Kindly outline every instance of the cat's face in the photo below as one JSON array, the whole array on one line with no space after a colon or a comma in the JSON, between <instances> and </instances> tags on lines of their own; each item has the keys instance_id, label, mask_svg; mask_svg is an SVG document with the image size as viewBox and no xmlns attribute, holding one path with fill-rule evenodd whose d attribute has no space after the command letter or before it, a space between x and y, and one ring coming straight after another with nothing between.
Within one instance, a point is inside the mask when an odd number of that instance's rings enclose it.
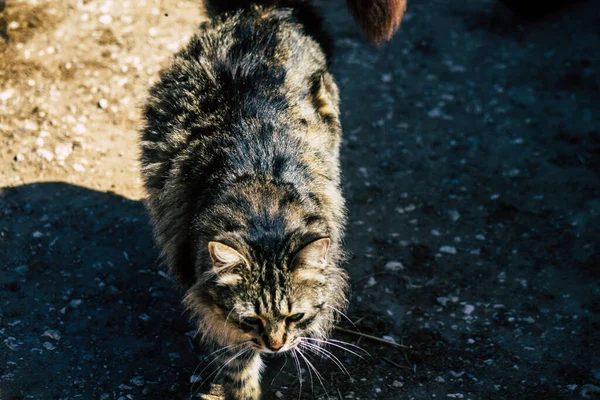
<instances>
[{"instance_id":1,"label":"cat's face","mask_svg":"<svg viewBox=\"0 0 600 400\"><path fill-rule=\"evenodd\" d=\"M280 276L279 282L274 282L276 286L268 284L260 290L256 290L248 286L253 286L253 282L242 283L234 295L234 304L231 313L230 320L236 329L240 329L250 336L253 347L262 352L273 353L286 351L298 345L302 339L308 337L321 339L330 328L333 318L333 309L329 308L331 301L326 282L327 274L322 270L303 267L284 278Z\"/></svg>"},{"instance_id":2,"label":"cat's face","mask_svg":"<svg viewBox=\"0 0 600 400\"><path fill-rule=\"evenodd\" d=\"M256 265L231 247L217 242L209 242L209 251L213 264L213 276L212 285L201 307L196 309L202 331L222 345L244 343L259 352L280 353L291 349L308 340L316 341L323 340L332 327L336 311L345 307L345 293L346 277L342 270L327 263L327 254L330 244L329 239L323 238L308 244L293 257L288 265Z\"/></svg>"}]
</instances>

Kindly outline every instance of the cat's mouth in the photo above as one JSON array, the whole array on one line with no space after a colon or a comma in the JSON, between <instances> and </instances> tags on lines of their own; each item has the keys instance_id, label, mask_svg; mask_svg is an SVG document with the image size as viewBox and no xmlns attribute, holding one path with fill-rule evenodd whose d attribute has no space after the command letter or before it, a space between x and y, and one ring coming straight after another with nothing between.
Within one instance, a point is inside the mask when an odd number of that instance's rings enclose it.
<instances>
[{"instance_id":1,"label":"cat's mouth","mask_svg":"<svg viewBox=\"0 0 600 400\"><path fill-rule=\"evenodd\" d=\"M251 346L258 352L266 354L281 354L286 352L294 348L298 343L292 342L285 344L278 348L270 348L261 342L257 339L251 339Z\"/></svg>"},{"instance_id":2,"label":"cat's mouth","mask_svg":"<svg viewBox=\"0 0 600 400\"><path fill-rule=\"evenodd\" d=\"M276 350L273 350L263 346L259 349L259 352L269 354L281 354L286 352L290 350L292 348L288 345L286 345Z\"/></svg>"}]
</instances>

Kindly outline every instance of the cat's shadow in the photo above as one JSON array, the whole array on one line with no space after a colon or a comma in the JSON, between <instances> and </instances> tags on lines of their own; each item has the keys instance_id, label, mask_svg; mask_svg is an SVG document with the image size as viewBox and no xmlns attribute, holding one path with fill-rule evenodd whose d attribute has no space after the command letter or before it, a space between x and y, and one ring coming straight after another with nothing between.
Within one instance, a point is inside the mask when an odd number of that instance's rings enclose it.
<instances>
[{"instance_id":1,"label":"cat's shadow","mask_svg":"<svg viewBox=\"0 0 600 400\"><path fill-rule=\"evenodd\" d=\"M166 275L159 261L147 214L141 201L131 200L116 194L101 192L65 183L49 182L0 189L0 337L9 348L0 352L1 377L0 398L62 398L80 395L104 399L130 395L151 399L220 398L201 395L215 390L213 384L218 362L208 365L212 359L209 352L194 335L194 328L180 303L182 292ZM266 395L274 394L283 387L292 392L299 390L296 365L289 357L267 357L268 367L262 384ZM312 388L305 368L302 398L314 398L322 389L316 378Z\"/></svg>"},{"instance_id":2,"label":"cat's shadow","mask_svg":"<svg viewBox=\"0 0 600 400\"><path fill-rule=\"evenodd\" d=\"M181 293L165 275L158 261L158 252L153 241L147 216L142 203L119 196L64 183L38 183L9 188L0 188L0 332L8 347L0 351L1 398L28 396L35 398L60 398L81 394L89 396L146 394L144 398L188 398L190 394L190 378L205 352L190 336L193 329L180 304Z\"/></svg>"}]
</instances>

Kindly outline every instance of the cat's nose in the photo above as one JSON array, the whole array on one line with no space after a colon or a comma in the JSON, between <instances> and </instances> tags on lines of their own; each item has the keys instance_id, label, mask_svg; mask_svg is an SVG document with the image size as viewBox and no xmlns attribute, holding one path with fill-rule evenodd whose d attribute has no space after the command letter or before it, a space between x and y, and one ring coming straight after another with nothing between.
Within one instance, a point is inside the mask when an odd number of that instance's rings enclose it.
<instances>
[{"instance_id":1,"label":"cat's nose","mask_svg":"<svg viewBox=\"0 0 600 400\"><path fill-rule=\"evenodd\" d=\"M285 338L284 338L263 337L264 341L266 347L270 350L274 352L278 351L283 347L285 342Z\"/></svg>"},{"instance_id":2,"label":"cat's nose","mask_svg":"<svg viewBox=\"0 0 600 400\"><path fill-rule=\"evenodd\" d=\"M276 352L280 350L283 346L283 343L272 343L274 344L270 344L268 347L271 351Z\"/></svg>"}]
</instances>

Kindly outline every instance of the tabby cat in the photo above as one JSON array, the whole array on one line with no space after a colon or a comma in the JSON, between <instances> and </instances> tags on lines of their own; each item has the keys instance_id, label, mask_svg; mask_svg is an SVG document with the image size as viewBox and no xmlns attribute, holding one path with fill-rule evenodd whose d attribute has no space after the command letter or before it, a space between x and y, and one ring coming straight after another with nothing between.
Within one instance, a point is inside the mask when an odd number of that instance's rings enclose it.
<instances>
[{"instance_id":1,"label":"tabby cat","mask_svg":"<svg viewBox=\"0 0 600 400\"><path fill-rule=\"evenodd\" d=\"M328 69L329 43L313 5L304 0L215 0L206 6L211 17L165 70L151 90L145 108L141 147L142 170L154 233L172 276L187 290L183 301L195 319L204 339L220 347L226 399L260 399L261 355L291 351L294 356L304 357L300 349L320 354L338 314L346 307L347 275L340 266L344 254L341 246L346 210L340 188L339 150L341 137L338 89ZM349 5L364 30L375 43L390 37L401 19L405 0L349 0Z\"/></svg>"}]
</instances>

